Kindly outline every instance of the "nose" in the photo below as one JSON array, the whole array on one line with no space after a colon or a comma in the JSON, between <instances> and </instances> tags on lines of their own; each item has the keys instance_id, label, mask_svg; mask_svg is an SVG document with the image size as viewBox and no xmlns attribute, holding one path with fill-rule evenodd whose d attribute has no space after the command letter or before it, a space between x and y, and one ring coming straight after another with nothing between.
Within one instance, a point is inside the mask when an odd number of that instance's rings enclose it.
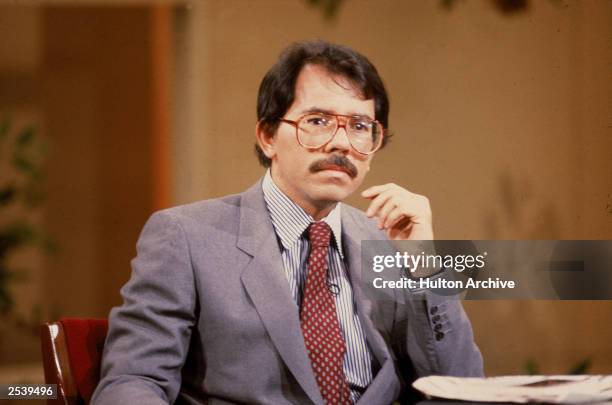
<instances>
[{"instance_id":1,"label":"nose","mask_svg":"<svg viewBox=\"0 0 612 405\"><path fill-rule=\"evenodd\" d=\"M347 120L342 121L338 120L338 125L334 134L332 138L325 146L325 151L329 152L336 151L342 151L346 153L350 151L351 147L347 130Z\"/></svg>"}]
</instances>

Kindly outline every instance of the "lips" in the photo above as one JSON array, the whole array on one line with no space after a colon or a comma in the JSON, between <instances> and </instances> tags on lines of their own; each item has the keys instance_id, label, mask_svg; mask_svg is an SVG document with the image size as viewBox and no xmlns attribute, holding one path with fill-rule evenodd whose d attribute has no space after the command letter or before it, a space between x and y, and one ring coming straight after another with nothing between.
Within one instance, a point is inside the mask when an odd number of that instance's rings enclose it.
<instances>
[{"instance_id":1,"label":"lips","mask_svg":"<svg viewBox=\"0 0 612 405\"><path fill-rule=\"evenodd\" d=\"M351 176L351 173L344 167L343 167L336 165L328 164L326 165L322 165L320 168L321 171L326 170L330 170L343 172L350 176Z\"/></svg>"}]
</instances>

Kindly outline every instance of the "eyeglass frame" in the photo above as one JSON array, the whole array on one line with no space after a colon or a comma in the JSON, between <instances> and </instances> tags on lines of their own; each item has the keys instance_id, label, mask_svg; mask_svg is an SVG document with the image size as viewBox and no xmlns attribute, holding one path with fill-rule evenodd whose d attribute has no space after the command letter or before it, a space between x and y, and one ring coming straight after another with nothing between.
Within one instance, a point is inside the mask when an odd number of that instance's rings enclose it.
<instances>
[{"instance_id":1,"label":"eyeglass frame","mask_svg":"<svg viewBox=\"0 0 612 405\"><path fill-rule=\"evenodd\" d=\"M364 118L358 115L348 115L319 112L309 112L302 115L295 120L290 120L283 118L279 118L278 121L292 125L295 129L296 138L301 147L308 149L317 149L326 145L334 139L340 128L344 128L350 147L356 152L362 155L369 156L380 150L383 144L385 133L385 127L377 120L371 120L371 122L380 126L381 130L381 138L376 148L369 152L365 153L356 149L351 141L351 137L347 128L347 125L350 118ZM337 128L329 140L318 146L307 146L302 143L298 134L300 121L305 117L310 116L311 115L332 116L336 117L336 121L338 122ZM342 123L339 118L339 117L348 118Z\"/></svg>"}]
</instances>

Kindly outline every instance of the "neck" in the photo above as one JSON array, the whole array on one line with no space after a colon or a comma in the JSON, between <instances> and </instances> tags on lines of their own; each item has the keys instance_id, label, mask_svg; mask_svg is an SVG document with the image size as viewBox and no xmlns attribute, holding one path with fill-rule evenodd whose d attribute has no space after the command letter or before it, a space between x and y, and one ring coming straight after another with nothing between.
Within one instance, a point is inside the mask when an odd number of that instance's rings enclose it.
<instances>
[{"instance_id":1,"label":"neck","mask_svg":"<svg viewBox=\"0 0 612 405\"><path fill-rule=\"evenodd\" d=\"M301 204L298 203L308 214L312 216L315 221L318 221L326 217L333 210L337 203L338 202L333 202L329 205L324 207L313 207L309 208L305 207Z\"/></svg>"},{"instance_id":2,"label":"neck","mask_svg":"<svg viewBox=\"0 0 612 405\"><path fill-rule=\"evenodd\" d=\"M278 176L275 170L270 170L271 176L276 186L290 199L297 205L299 206L316 221L318 221L324 218L334 209L338 202L336 201L312 201L286 185L281 176Z\"/></svg>"}]
</instances>

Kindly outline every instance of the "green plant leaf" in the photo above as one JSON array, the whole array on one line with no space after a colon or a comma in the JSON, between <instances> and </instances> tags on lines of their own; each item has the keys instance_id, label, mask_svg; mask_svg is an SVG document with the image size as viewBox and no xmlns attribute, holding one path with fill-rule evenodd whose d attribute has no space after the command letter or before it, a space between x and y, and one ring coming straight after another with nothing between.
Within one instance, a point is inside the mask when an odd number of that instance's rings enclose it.
<instances>
[{"instance_id":1,"label":"green plant leaf","mask_svg":"<svg viewBox=\"0 0 612 405\"><path fill-rule=\"evenodd\" d=\"M456 1L454 0L440 0L440 3L443 8L449 9L453 7Z\"/></svg>"},{"instance_id":2,"label":"green plant leaf","mask_svg":"<svg viewBox=\"0 0 612 405\"><path fill-rule=\"evenodd\" d=\"M21 221L17 221L0 228L0 257L4 257L10 251L31 243L37 241L39 238L39 234L33 226L27 223Z\"/></svg>"},{"instance_id":3,"label":"green plant leaf","mask_svg":"<svg viewBox=\"0 0 612 405\"><path fill-rule=\"evenodd\" d=\"M8 288L8 282L10 278L11 274L8 269L0 267L0 314L5 314L9 312L13 307L14 303Z\"/></svg>"},{"instance_id":4,"label":"green plant leaf","mask_svg":"<svg viewBox=\"0 0 612 405\"><path fill-rule=\"evenodd\" d=\"M525 365L525 370L526 374L531 375L535 375L539 374L539 367L537 363L534 359L530 358L531 359L528 359Z\"/></svg>"},{"instance_id":5,"label":"green plant leaf","mask_svg":"<svg viewBox=\"0 0 612 405\"><path fill-rule=\"evenodd\" d=\"M32 144L33 140L34 142L36 132L34 127L32 126L28 126L21 130L17 136L16 143L17 148L22 148Z\"/></svg>"},{"instance_id":6,"label":"green plant leaf","mask_svg":"<svg viewBox=\"0 0 612 405\"><path fill-rule=\"evenodd\" d=\"M33 163L21 154L16 154L13 158L12 164L13 163L14 168L24 173L33 173L36 169Z\"/></svg>"},{"instance_id":7,"label":"green plant leaf","mask_svg":"<svg viewBox=\"0 0 612 405\"><path fill-rule=\"evenodd\" d=\"M17 194L17 189L14 184L10 184L0 189L0 206L4 206L8 205L13 201L14 201Z\"/></svg>"},{"instance_id":8,"label":"green plant leaf","mask_svg":"<svg viewBox=\"0 0 612 405\"><path fill-rule=\"evenodd\" d=\"M313 7L318 8L322 11L324 19L329 20L333 20L338 14L341 5L344 0L307 0L306 2Z\"/></svg>"},{"instance_id":9,"label":"green plant leaf","mask_svg":"<svg viewBox=\"0 0 612 405\"><path fill-rule=\"evenodd\" d=\"M13 131L10 120L6 117L0 120L0 159L4 159L11 166L8 175L8 180L0 186L0 208L15 204L20 204L26 209L17 221L0 224L0 315L13 316L14 303L9 286L13 283L25 280L27 276L25 269L8 267L8 258L16 250L31 245L43 250L47 253L54 253L57 249L54 240L43 232L38 226L25 220L27 210L39 205L44 197L42 185L43 174L42 163L47 152L47 145L44 139L37 136L35 125L29 125L18 131Z\"/></svg>"},{"instance_id":10,"label":"green plant leaf","mask_svg":"<svg viewBox=\"0 0 612 405\"><path fill-rule=\"evenodd\" d=\"M27 269L22 267L18 267L20 268L10 268L12 269L6 271L6 275L5 279L11 282L23 282L28 280Z\"/></svg>"},{"instance_id":11,"label":"green plant leaf","mask_svg":"<svg viewBox=\"0 0 612 405\"><path fill-rule=\"evenodd\" d=\"M591 360L588 358L577 363L571 367L568 373L568 374L573 375L577 375L586 374L591 365Z\"/></svg>"},{"instance_id":12,"label":"green plant leaf","mask_svg":"<svg viewBox=\"0 0 612 405\"><path fill-rule=\"evenodd\" d=\"M9 293L2 288L0 286L0 314L5 314L9 313L12 309L14 305L14 303Z\"/></svg>"}]
</instances>

